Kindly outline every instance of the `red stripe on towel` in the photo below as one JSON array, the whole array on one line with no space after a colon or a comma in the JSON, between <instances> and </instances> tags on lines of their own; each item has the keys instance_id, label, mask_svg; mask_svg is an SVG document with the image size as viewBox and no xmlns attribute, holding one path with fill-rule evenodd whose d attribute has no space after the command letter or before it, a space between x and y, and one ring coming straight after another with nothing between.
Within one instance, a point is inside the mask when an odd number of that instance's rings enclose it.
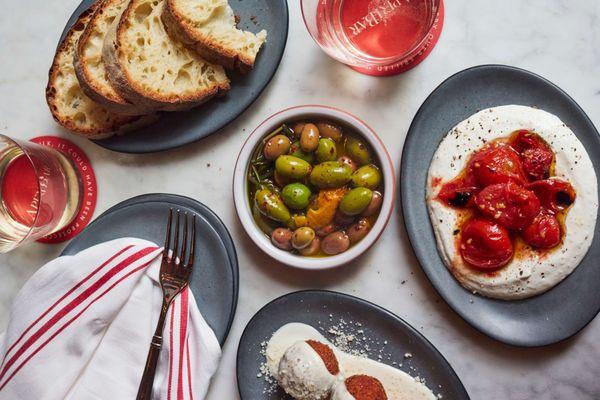
<instances>
[{"instance_id":1,"label":"red stripe on towel","mask_svg":"<svg viewBox=\"0 0 600 400\"><path fill-rule=\"evenodd\" d=\"M174 311L174 307L172 304L171 308L170 333L169 332L170 337L169 356L169 364L168 387L168 395L167 393L168 400L171 400L172 379L173 359L173 345Z\"/></svg>"},{"instance_id":2,"label":"red stripe on towel","mask_svg":"<svg viewBox=\"0 0 600 400\"><path fill-rule=\"evenodd\" d=\"M11 359L8 360L4 366L0 375L0 381L4 378L10 367L37 341L49 330L53 327L70 312L85 301L104 286L111 278L143 257L158 249L157 247L147 247L130 256L105 273L101 278L61 309L29 338L23 344Z\"/></svg>"},{"instance_id":3,"label":"red stripe on towel","mask_svg":"<svg viewBox=\"0 0 600 400\"><path fill-rule=\"evenodd\" d=\"M135 245L129 245L118 252L112 256L108 259L72 288L67 292L34 321L29 326L21 335L11 346L6 352L2 363L3 365L7 356L18 344L31 329L42 319L49 313L59 304L66 298L74 292L86 282L90 279L98 272L120 255L134 246Z\"/></svg>"},{"instance_id":4,"label":"red stripe on towel","mask_svg":"<svg viewBox=\"0 0 600 400\"><path fill-rule=\"evenodd\" d=\"M153 261L151 259L149 262L129 272L114 283L102 293L95 298L82 310L67 322L49 338L44 342L31 354L23 361L0 387L0 392L10 381L27 363L34 356L40 351L57 336L77 319L90 307L98 300L109 292L120 283L135 273L144 269Z\"/></svg>"},{"instance_id":5,"label":"red stripe on towel","mask_svg":"<svg viewBox=\"0 0 600 400\"><path fill-rule=\"evenodd\" d=\"M187 287L180 293L180 299L181 303L180 310L179 348L178 373L178 379L177 400L184 400L183 379L183 373L184 351L185 347L186 339L188 316L188 289Z\"/></svg>"}]
</instances>

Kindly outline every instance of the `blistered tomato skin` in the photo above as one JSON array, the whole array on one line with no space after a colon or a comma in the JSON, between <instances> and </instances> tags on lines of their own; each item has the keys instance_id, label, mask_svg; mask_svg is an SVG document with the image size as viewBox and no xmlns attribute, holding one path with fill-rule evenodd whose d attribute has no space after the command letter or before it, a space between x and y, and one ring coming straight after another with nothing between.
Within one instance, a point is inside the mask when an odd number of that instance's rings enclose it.
<instances>
[{"instance_id":1,"label":"blistered tomato skin","mask_svg":"<svg viewBox=\"0 0 600 400\"><path fill-rule=\"evenodd\" d=\"M555 213L565 210L576 200L576 194L574 189L569 182L556 178L549 178L551 179L542 180L533 182L527 186L528 189L534 192L539 199L542 206L547 209Z\"/></svg>"},{"instance_id":2,"label":"blistered tomato skin","mask_svg":"<svg viewBox=\"0 0 600 400\"><path fill-rule=\"evenodd\" d=\"M513 256L514 252L513 245L508 230L496 223L482 218L476 218L466 222L462 229L460 245L460 251L461 255L466 262L477 269L488 271L497 269L509 263Z\"/></svg>"},{"instance_id":3,"label":"blistered tomato skin","mask_svg":"<svg viewBox=\"0 0 600 400\"><path fill-rule=\"evenodd\" d=\"M525 177L520 157L518 153L509 145L502 143L495 143L488 148L481 150L474 155L468 166L468 173L473 174L480 187L485 187L492 184L505 183L512 180L518 183L525 183Z\"/></svg>"},{"instance_id":4,"label":"blistered tomato skin","mask_svg":"<svg viewBox=\"0 0 600 400\"><path fill-rule=\"evenodd\" d=\"M551 148L537 135L533 132L526 130L520 130L512 141L512 145L521 156L524 171L530 180L539 180L549 178L552 164L554 160L554 154Z\"/></svg>"},{"instance_id":5,"label":"blistered tomato skin","mask_svg":"<svg viewBox=\"0 0 600 400\"><path fill-rule=\"evenodd\" d=\"M542 211L522 233L523 240L529 245L538 249L550 249L558 245L561 240L561 227L559 222L554 215Z\"/></svg>"},{"instance_id":6,"label":"blistered tomato skin","mask_svg":"<svg viewBox=\"0 0 600 400\"><path fill-rule=\"evenodd\" d=\"M478 188L471 183L462 178L458 178L445 184L441 189L438 195L438 199L449 206L460 208L467 207L471 204L474 197L478 190Z\"/></svg>"},{"instance_id":7,"label":"blistered tomato skin","mask_svg":"<svg viewBox=\"0 0 600 400\"><path fill-rule=\"evenodd\" d=\"M540 202L536 196L535 193L511 181L512 182L491 185L482 190L475 198L475 203L480 212L485 216L505 227L512 230L521 230L529 225L540 211Z\"/></svg>"}]
</instances>

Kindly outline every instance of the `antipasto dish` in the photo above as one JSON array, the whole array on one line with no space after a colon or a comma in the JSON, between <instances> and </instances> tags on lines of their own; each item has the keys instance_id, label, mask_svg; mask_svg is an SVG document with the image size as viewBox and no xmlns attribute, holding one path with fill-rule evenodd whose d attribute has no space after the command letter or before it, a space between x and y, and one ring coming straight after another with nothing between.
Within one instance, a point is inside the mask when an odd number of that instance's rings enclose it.
<instances>
[{"instance_id":1,"label":"antipasto dish","mask_svg":"<svg viewBox=\"0 0 600 400\"><path fill-rule=\"evenodd\" d=\"M329 256L342 253L365 237L371 229L379 214L383 199L383 180L379 165L367 143L350 130L325 121L300 121L282 125L264 138L254 152L247 171L249 201L252 206L254 219L257 225L271 240L277 248L304 256Z\"/></svg>"},{"instance_id":2,"label":"antipasto dish","mask_svg":"<svg viewBox=\"0 0 600 400\"><path fill-rule=\"evenodd\" d=\"M310 325L299 323L289 323L274 333L266 348L266 354L268 370L285 392L297 400L432 400L437 398L431 390L418 379L396 368L368 358L347 353L340 350Z\"/></svg>"},{"instance_id":3,"label":"antipasto dish","mask_svg":"<svg viewBox=\"0 0 600 400\"><path fill-rule=\"evenodd\" d=\"M584 147L571 130L558 117L541 110L524 106L510 105L483 110L455 126L440 143L429 169L426 196L431 221L436 237L439 251L446 265L461 284L469 290L490 297L509 300L529 297L543 292L555 286L575 269L587 252L593 240L598 205L597 180L592 163Z\"/></svg>"}]
</instances>

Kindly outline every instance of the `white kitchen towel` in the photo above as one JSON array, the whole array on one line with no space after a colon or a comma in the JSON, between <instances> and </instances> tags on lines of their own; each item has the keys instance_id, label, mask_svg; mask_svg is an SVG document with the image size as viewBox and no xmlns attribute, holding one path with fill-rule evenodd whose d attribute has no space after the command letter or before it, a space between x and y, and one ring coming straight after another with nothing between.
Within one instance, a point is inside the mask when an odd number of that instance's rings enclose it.
<instances>
[{"instance_id":1,"label":"white kitchen towel","mask_svg":"<svg viewBox=\"0 0 600 400\"><path fill-rule=\"evenodd\" d=\"M15 299L11 309L7 331L0 336L0 400L131 400L135 399L162 302L162 293L158 279L162 249L147 241L131 238L123 238L97 245L83 251L76 255L60 257L42 267L24 286ZM153 388L153 399L166 400L200 400L205 397L210 381L218 366L222 351L216 337L199 312L192 292L187 289L177 297L169 310L163 337L163 344Z\"/></svg>"}]
</instances>

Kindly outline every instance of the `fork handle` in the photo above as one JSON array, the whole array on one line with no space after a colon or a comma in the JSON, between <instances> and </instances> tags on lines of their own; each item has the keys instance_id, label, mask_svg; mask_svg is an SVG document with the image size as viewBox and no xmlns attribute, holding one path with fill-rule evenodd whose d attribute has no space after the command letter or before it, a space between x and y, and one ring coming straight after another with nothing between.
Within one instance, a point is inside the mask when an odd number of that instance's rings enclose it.
<instances>
[{"instance_id":1,"label":"fork handle","mask_svg":"<svg viewBox=\"0 0 600 400\"><path fill-rule=\"evenodd\" d=\"M151 400L154 378L160 353L162 346L163 338L162 336L169 304L166 299L164 299L155 333L152 339L146 362L145 367L139 387L136 400Z\"/></svg>"}]
</instances>

